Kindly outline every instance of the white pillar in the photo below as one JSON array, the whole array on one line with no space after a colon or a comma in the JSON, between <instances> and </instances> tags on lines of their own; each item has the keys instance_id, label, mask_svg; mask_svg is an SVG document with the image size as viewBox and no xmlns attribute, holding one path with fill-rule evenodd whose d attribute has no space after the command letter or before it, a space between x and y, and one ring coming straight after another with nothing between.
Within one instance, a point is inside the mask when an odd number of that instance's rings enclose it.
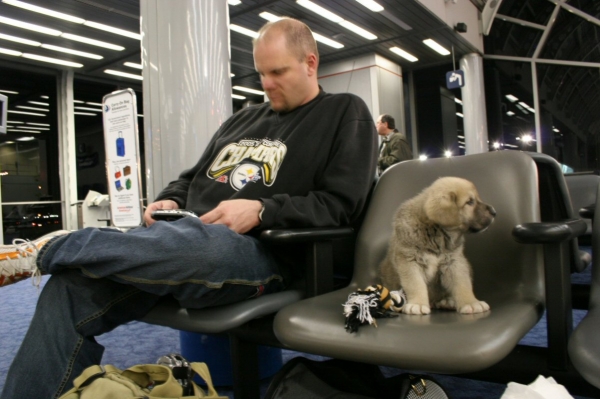
<instances>
[{"instance_id":1,"label":"white pillar","mask_svg":"<svg viewBox=\"0 0 600 399\"><path fill-rule=\"evenodd\" d=\"M147 194L148 202L152 202L159 192L182 171L195 165L216 130L232 113L229 40L229 24L228 3L223 0L145 0L140 2L142 41L141 46L143 73L144 124Z\"/></svg>"},{"instance_id":2,"label":"white pillar","mask_svg":"<svg viewBox=\"0 0 600 399\"><path fill-rule=\"evenodd\" d=\"M487 152L489 152L486 110L482 57L478 54L472 53L464 56L460 61L460 69L464 71L465 77L465 84L461 89L463 105L463 118L465 142L465 155Z\"/></svg>"},{"instance_id":3,"label":"white pillar","mask_svg":"<svg viewBox=\"0 0 600 399\"><path fill-rule=\"evenodd\" d=\"M60 184L62 203L61 207L62 209L63 229L74 230L78 229L77 211L77 207L73 205L78 202L77 193L76 147L75 143L74 100L73 88L74 72L71 70L62 72L58 79L57 88L58 99L57 103L59 123L59 162Z\"/></svg>"}]
</instances>

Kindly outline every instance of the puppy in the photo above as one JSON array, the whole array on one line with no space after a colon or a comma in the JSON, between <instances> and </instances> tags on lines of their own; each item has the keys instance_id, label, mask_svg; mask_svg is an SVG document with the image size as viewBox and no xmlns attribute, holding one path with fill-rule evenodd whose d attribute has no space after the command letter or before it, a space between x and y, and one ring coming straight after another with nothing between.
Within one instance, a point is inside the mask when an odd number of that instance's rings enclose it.
<instances>
[{"instance_id":1,"label":"puppy","mask_svg":"<svg viewBox=\"0 0 600 399\"><path fill-rule=\"evenodd\" d=\"M401 311L405 314L429 314L432 308L456 309L460 313L480 313L489 310L489 304L474 297L472 285L472 273L470 265L463 253L465 233L483 231L492 223L496 213L493 207L482 202L473 183L465 179L454 177L442 177L415 197L404 202L398 209L393 220L393 230L386 257L379 266L382 285L391 290L403 288L408 300Z\"/></svg>"}]
</instances>

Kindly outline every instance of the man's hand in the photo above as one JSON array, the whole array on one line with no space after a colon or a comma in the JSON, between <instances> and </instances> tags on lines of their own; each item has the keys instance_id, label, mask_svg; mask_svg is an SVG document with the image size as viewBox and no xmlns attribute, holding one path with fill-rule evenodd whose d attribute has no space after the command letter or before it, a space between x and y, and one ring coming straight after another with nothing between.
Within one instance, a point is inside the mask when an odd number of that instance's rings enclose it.
<instances>
[{"instance_id":1,"label":"man's hand","mask_svg":"<svg viewBox=\"0 0 600 399\"><path fill-rule=\"evenodd\" d=\"M238 199L236 200L229 200L221 202L217 207L201 216L200 219L204 224L224 224L232 230L238 233L242 234L247 232L260 224L259 214L263 204L257 200L252 200Z\"/></svg>"},{"instance_id":2,"label":"man's hand","mask_svg":"<svg viewBox=\"0 0 600 399\"><path fill-rule=\"evenodd\" d=\"M151 216L152 212L158 210L165 209L164 210L179 209L178 205L175 201L171 200L164 200L160 201L154 202L148 205L144 213L144 221L148 227L156 222Z\"/></svg>"}]
</instances>

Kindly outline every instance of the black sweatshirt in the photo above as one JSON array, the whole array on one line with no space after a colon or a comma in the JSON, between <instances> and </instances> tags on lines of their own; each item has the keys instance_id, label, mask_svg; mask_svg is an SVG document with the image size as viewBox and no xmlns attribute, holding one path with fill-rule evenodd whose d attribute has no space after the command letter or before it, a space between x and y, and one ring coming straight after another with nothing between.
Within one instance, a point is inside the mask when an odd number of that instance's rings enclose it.
<instances>
[{"instance_id":1,"label":"black sweatshirt","mask_svg":"<svg viewBox=\"0 0 600 399\"><path fill-rule=\"evenodd\" d=\"M158 195L156 200L172 199L183 209L189 209L201 215L216 207L221 201L231 199L261 199L265 206L259 230L272 228L335 226L350 224L360 215L374 178L377 156L377 136L372 117L365 103L357 96L350 94L328 94L321 91L315 99L287 113L277 113L266 103L242 109L225 122L214 136L197 164L184 172Z\"/></svg>"}]
</instances>

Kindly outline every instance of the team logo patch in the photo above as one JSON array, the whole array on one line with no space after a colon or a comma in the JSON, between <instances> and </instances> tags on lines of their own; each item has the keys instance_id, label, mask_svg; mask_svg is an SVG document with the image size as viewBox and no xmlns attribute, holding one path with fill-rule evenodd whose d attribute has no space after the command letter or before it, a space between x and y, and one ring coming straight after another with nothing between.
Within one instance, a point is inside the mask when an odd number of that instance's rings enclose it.
<instances>
[{"instance_id":1,"label":"team logo patch","mask_svg":"<svg viewBox=\"0 0 600 399\"><path fill-rule=\"evenodd\" d=\"M218 182L223 183L227 183L228 181L228 177L227 175L223 175L219 177L215 180Z\"/></svg>"},{"instance_id":2,"label":"team logo patch","mask_svg":"<svg viewBox=\"0 0 600 399\"><path fill-rule=\"evenodd\" d=\"M260 168L256 165L248 163L244 163L237 166L232 172L230 182L232 186L235 190L239 190L247 184L251 182L256 182L261 179L260 172Z\"/></svg>"}]
</instances>

